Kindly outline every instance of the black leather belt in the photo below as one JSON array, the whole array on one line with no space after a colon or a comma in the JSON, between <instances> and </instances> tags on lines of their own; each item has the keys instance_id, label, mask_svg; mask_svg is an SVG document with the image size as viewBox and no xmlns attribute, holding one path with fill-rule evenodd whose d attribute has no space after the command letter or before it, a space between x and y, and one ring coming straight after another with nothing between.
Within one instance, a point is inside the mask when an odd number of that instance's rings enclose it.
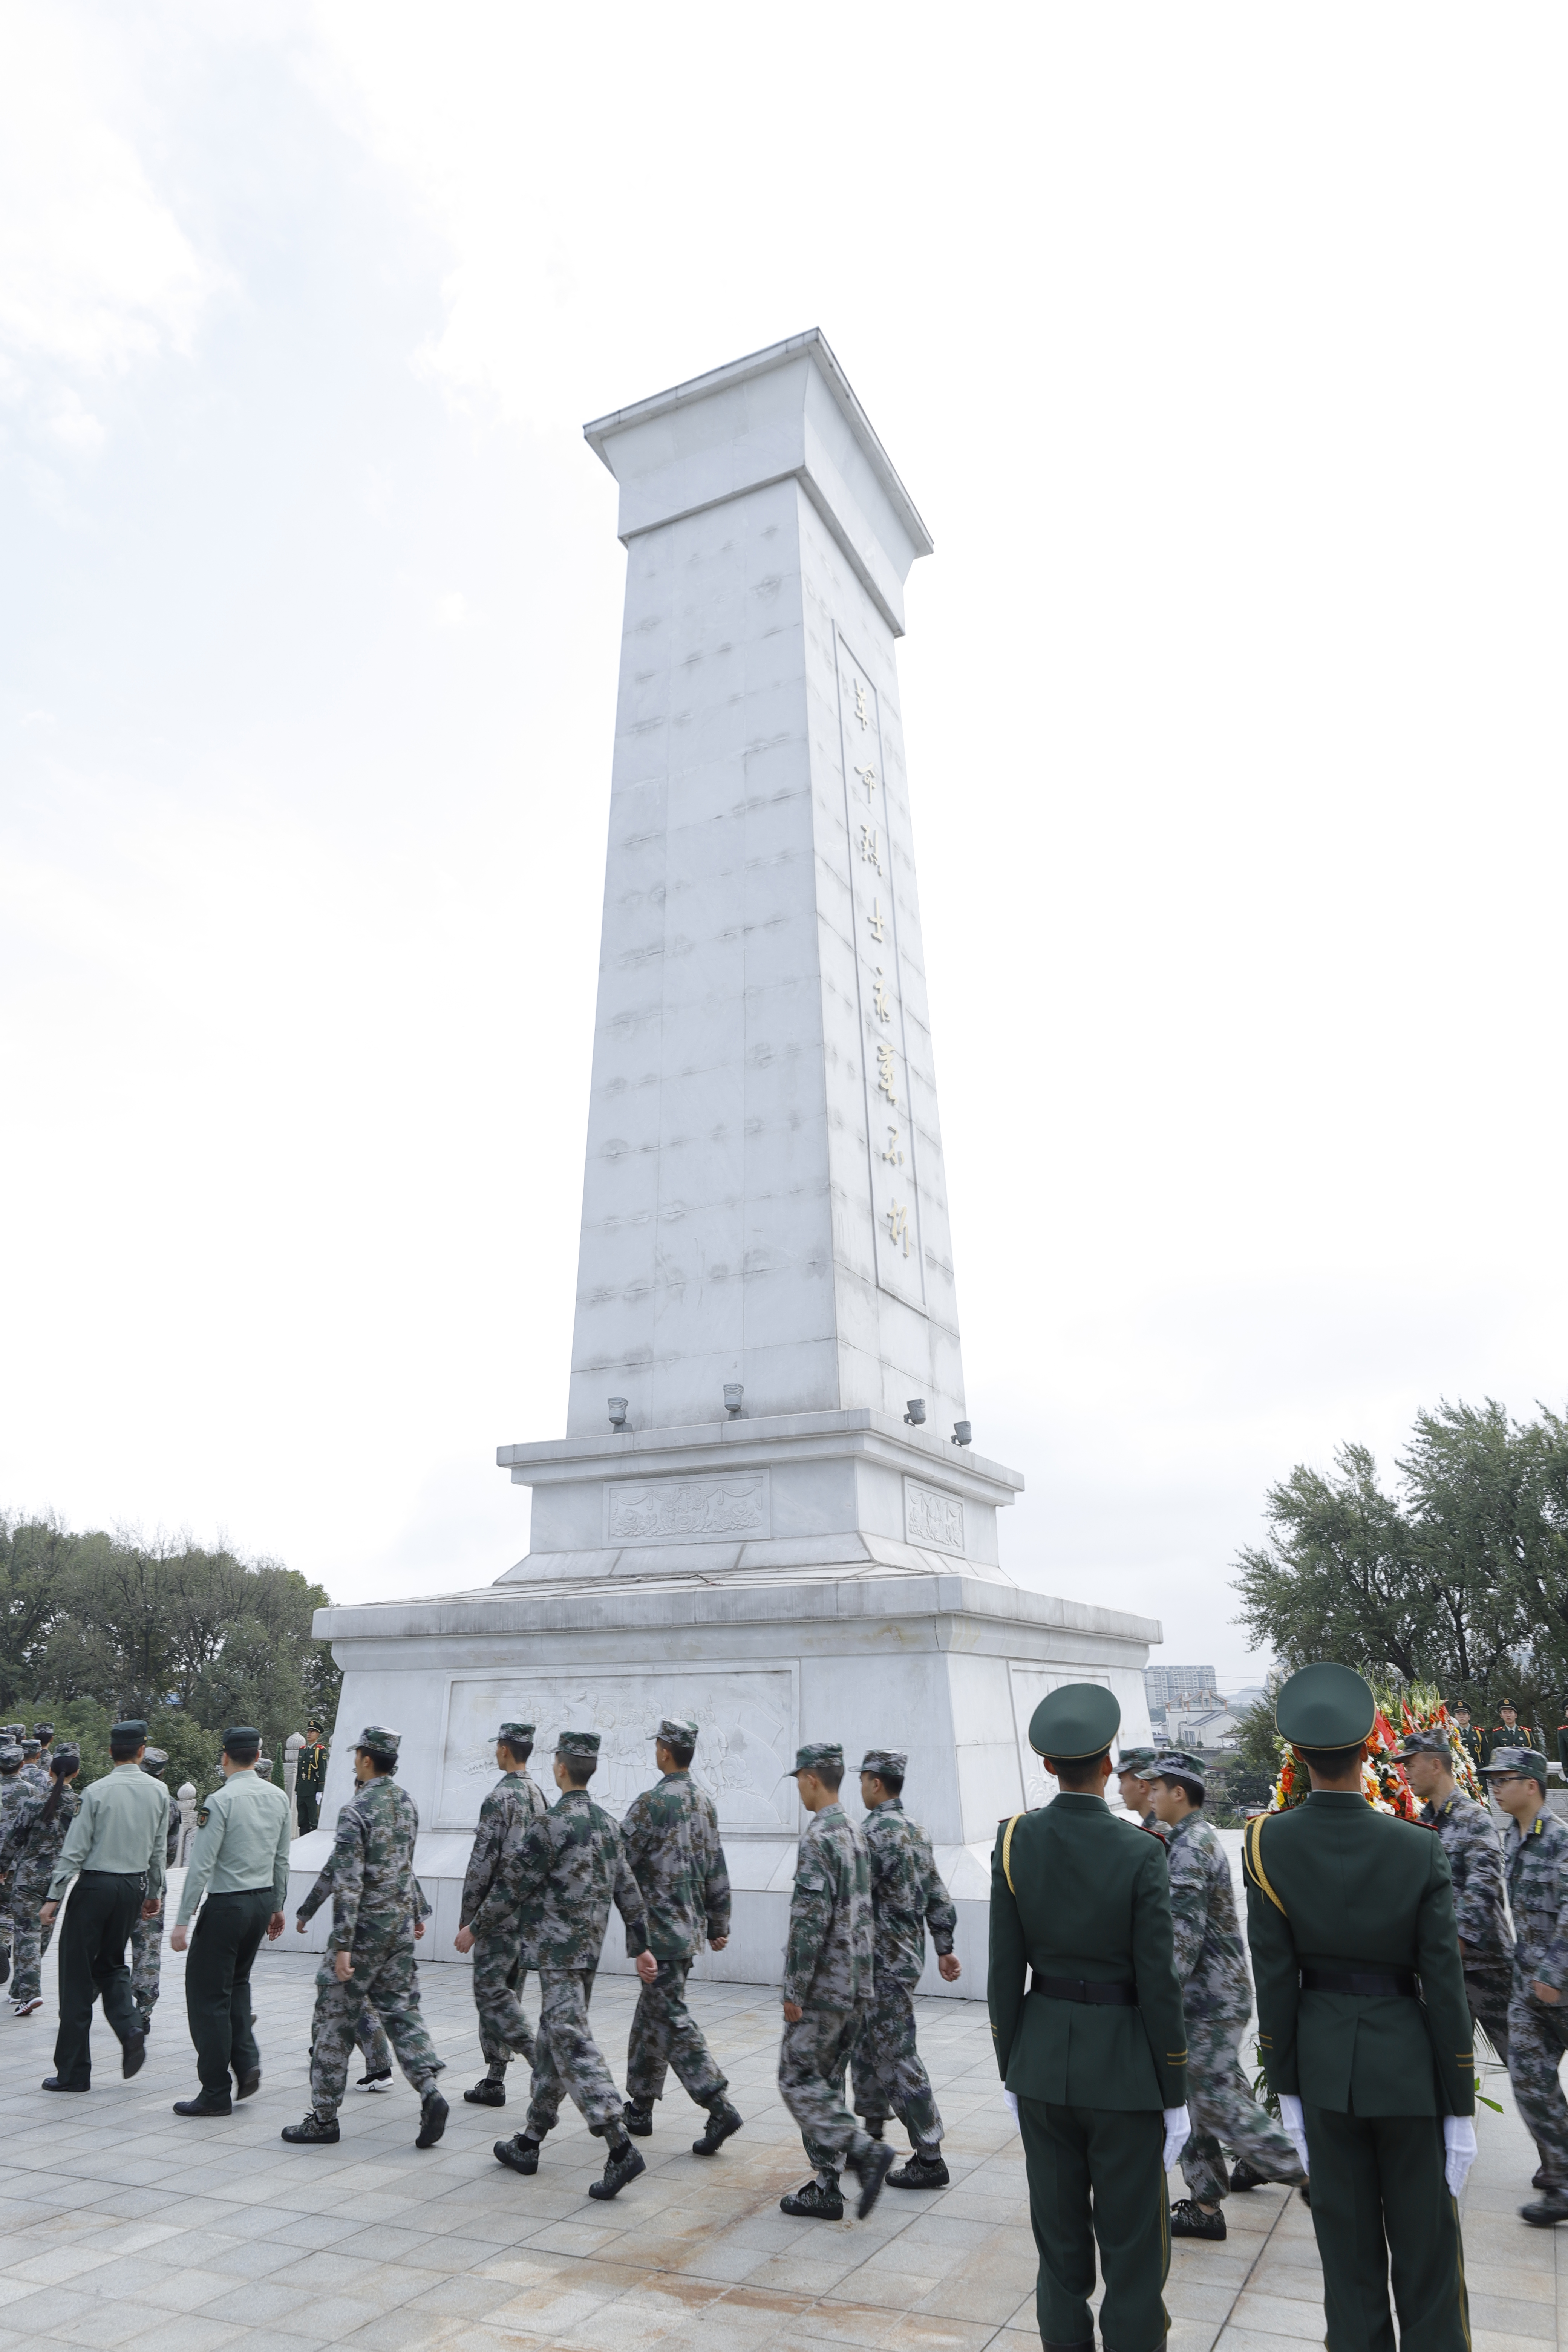
<instances>
[{"instance_id":1,"label":"black leather belt","mask_svg":"<svg viewBox=\"0 0 1568 2352\"><path fill-rule=\"evenodd\" d=\"M1037 1971L1032 1974L1032 1990L1051 1998L1094 2005L1138 2006L1136 1989L1131 1983L1107 1982L1042 1976Z\"/></svg>"},{"instance_id":2,"label":"black leather belt","mask_svg":"<svg viewBox=\"0 0 1568 2352\"><path fill-rule=\"evenodd\" d=\"M1301 1988L1365 1997L1419 1997L1418 1979L1413 1971L1344 1970L1302 1966L1300 1972Z\"/></svg>"}]
</instances>

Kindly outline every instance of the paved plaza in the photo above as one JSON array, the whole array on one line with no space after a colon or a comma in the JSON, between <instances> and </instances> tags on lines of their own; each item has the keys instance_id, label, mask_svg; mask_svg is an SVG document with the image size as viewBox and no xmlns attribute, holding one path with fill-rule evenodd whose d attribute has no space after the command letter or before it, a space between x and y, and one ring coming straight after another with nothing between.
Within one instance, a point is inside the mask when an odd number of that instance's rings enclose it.
<instances>
[{"instance_id":1,"label":"paved plaza","mask_svg":"<svg viewBox=\"0 0 1568 2352\"><path fill-rule=\"evenodd\" d=\"M426 2014L447 2065L453 2121L437 2150L416 2152L416 2099L401 2079L390 2095L349 2095L337 2148L288 2149L277 2135L308 2105L306 2055L315 1963L284 1940L258 1961L257 2006L265 2071L262 2091L225 2121L181 2122L170 2103L195 2092L177 1956L170 1952L146 2069L126 2084L108 2031L95 2023L95 2090L85 2099L43 2095L55 2029L53 1967L45 1969L46 2008L26 2022L0 2012L4 2243L0 2251L0 2352L40 2352L57 2344L148 2352L292 2352L346 2343L383 2352L439 2344L453 2352L616 2352L663 2342L674 2352L781 2352L834 2345L911 2352L1024 2352L1037 2343L1022 2152L999 2096L984 2006L941 2000L920 2003L921 2040L948 2126L949 2190L919 2196L889 2190L867 2224L789 2221L776 2201L807 2169L773 2084L780 2015L773 1989L702 1985L696 1997L748 2126L712 2162L688 2154L699 2117L676 2086L659 2108L646 2175L606 2208L586 2197L604 2155L570 2108L532 2181L501 2170L489 2147L521 2115L464 2107L459 2094L480 2072L467 1970L437 1965L422 1971ZM1172 2352L1294 2352L1322 2344L1320 2275L1309 2214L1298 2200L1271 2188L1230 2200L1224 2247L1177 2246L1168 2294ZM1568 2343L1568 2239L1517 2221L1532 2155L1510 2110L1483 2115L1464 2221L1477 2352ZM628 1978L601 1983L594 2015L619 2077L635 1989Z\"/></svg>"}]
</instances>

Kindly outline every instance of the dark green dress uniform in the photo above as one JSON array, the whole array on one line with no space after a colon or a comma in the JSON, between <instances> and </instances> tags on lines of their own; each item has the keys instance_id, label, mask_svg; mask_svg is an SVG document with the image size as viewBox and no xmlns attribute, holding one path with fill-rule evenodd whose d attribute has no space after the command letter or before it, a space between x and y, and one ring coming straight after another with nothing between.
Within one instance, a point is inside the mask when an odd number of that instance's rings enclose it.
<instances>
[{"instance_id":1,"label":"dark green dress uniform","mask_svg":"<svg viewBox=\"0 0 1568 2352\"><path fill-rule=\"evenodd\" d=\"M1016 2096L1039 2266L1036 2305L1045 2346L1090 2352L1096 2241L1105 2284L1101 2323L1107 2352L1155 2352L1169 2330L1161 2293L1171 2260L1162 2111L1184 2105L1186 2050L1181 1987L1175 1976L1167 1864L1156 1840L1130 1835L1100 1796L1061 1791L1051 1804L1002 1824L993 1861L988 2000L998 2063L1006 2088ZM1032 1747L1057 1760L1099 1755L1116 1735L1121 1709L1103 1685L1058 1688L1036 1711L1028 1729Z\"/></svg>"},{"instance_id":2,"label":"dark green dress uniform","mask_svg":"<svg viewBox=\"0 0 1568 2352\"><path fill-rule=\"evenodd\" d=\"M300 1752L296 1764L295 1803L300 1835L313 1832L318 1825L329 1752L319 1725L313 1722L307 1726L306 1743Z\"/></svg>"},{"instance_id":3,"label":"dark green dress uniform","mask_svg":"<svg viewBox=\"0 0 1568 2352\"><path fill-rule=\"evenodd\" d=\"M1300 2099L1309 2153L1312 2218L1322 2263L1328 2352L1394 2352L1387 2291L1391 2275L1402 2343L1423 2352L1468 2352L1470 2336L1458 2208L1446 2182L1444 2117L1474 2116L1472 2030L1455 1923L1449 1863L1440 1840L1420 1826L1373 1811L1358 1793L1317 1790L1300 1807L1250 1822L1245 1846L1249 1942L1257 1992L1259 2044L1272 2089ZM1308 1748L1347 1748L1369 1734L1376 1708L1370 1687L1348 1668L1325 1664L1303 1669L1280 1690L1275 1719L1282 1737Z\"/></svg>"}]
</instances>

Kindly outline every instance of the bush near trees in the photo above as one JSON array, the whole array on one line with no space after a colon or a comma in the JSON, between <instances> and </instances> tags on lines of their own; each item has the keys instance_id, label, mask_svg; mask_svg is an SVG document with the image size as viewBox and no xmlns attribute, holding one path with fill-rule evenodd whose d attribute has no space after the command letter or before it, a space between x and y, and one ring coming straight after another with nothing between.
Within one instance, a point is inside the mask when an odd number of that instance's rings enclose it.
<instances>
[{"instance_id":1,"label":"bush near trees","mask_svg":"<svg viewBox=\"0 0 1568 2352\"><path fill-rule=\"evenodd\" d=\"M170 1753L164 1779L172 1793L188 1779L203 1795L217 1784L221 1734L234 1722L257 1725L280 1780L284 1740L314 1713L331 1726L342 1677L327 1645L310 1639L312 1612L329 1601L325 1591L280 1563L195 1546L188 1540L146 1542L126 1533L73 1533L55 1519L0 1515L0 1719L47 1717L82 1747L81 1786L109 1769L108 1727L124 1716L147 1718L150 1742Z\"/></svg>"},{"instance_id":2,"label":"bush near trees","mask_svg":"<svg viewBox=\"0 0 1568 2352\"><path fill-rule=\"evenodd\" d=\"M1381 1484L1371 1451L1354 1444L1339 1449L1331 1474L1300 1465L1268 1494L1268 1540L1237 1555L1239 1616L1256 1648L1272 1647L1282 1674L1317 1659L1336 1659L1376 1678L1435 1684L1448 1701L1468 1700L1477 1723L1494 1724L1502 1699L1515 1699L1522 1721L1542 1724L1551 1741L1568 1692L1568 1420L1541 1407L1534 1421L1517 1421L1490 1399L1479 1407L1447 1403L1419 1414L1391 1486Z\"/></svg>"}]
</instances>

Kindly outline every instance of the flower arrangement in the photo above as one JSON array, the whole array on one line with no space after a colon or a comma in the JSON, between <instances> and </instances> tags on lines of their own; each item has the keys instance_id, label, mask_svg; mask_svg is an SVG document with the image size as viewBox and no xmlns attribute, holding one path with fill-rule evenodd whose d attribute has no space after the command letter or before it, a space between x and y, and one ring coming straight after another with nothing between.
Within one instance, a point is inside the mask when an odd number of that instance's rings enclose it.
<instances>
[{"instance_id":1,"label":"flower arrangement","mask_svg":"<svg viewBox=\"0 0 1568 2352\"><path fill-rule=\"evenodd\" d=\"M1405 1736L1418 1730L1442 1729L1448 1734L1454 1776L1464 1794L1481 1802L1481 1793L1472 1758L1451 1721L1445 1701L1433 1685L1412 1685L1398 1692L1373 1686L1377 1706L1370 1739L1372 1751L1362 1766L1362 1789L1366 1801L1375 1810L1415 1822L1421 1813L1403 1768L1392 1759ZM1283 1739L1277 1741L1279 1763L1269 1808L1276 1811L1292 1809L1310 1794L1310 1776Z\"/></svg>"}]
</instances>

